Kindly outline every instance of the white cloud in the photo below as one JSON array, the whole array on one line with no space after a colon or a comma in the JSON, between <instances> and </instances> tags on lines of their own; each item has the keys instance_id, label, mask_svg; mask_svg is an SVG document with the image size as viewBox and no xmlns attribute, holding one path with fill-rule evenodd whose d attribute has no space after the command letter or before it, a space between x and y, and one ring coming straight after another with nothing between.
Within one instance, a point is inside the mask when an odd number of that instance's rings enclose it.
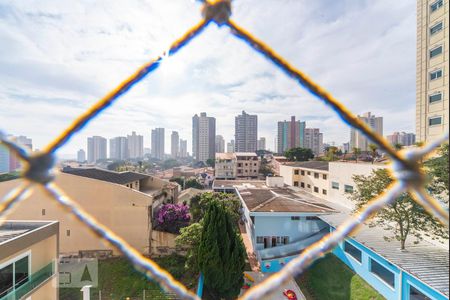
<instances>
[{"instance_id":1,"label":"white cloud","mask_svg":"<svg viewBox=\"0 0 450 300\"><path fill-rule=\"evenodd\" d=\"M175 39L200 20L199 3L192 1L179 0L163 1L85 1L73 2L49 0L41 1L21 0L0 4L0 106L1 128L9 133L31 136L38 148L42 147L81 112L134 71L139 65L161 53ZM254 0L234 2L233 19L268 44L332 93L356 113L369 111L385 117L385 134L395 130L413 131L415 96L415 3L410 1L325 1ZM288 119L292 115L322 129L325 141L347 142L350 131L336 114L239 39L234 38L227 28L212 24L200 36L163 64L73 138L60 152L73 154L80 147L86 147L86 137L95 134L110 137L127 134L134 130L145 136L145 145L150 146L150 130L155 127L165 127L168 150L170 130L179 130L181 138L191 139L191 116L202 111L217 118L218 132L228 140L233 136L234 116L243 110L258 114L260 133L272 147L278 120Z\"/></svg>"}]
</instances>

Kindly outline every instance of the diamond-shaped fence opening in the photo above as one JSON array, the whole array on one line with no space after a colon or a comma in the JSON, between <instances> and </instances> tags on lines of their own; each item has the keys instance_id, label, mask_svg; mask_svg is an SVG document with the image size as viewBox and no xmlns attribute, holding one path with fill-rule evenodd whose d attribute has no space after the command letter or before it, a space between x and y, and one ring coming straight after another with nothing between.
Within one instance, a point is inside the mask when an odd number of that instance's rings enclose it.
<instances>
[{"instance_id":1,"label":"diamond-shaped fence opening","mask_svg":"<svg viewBox=\"0 0 450 300\"><path fill-rule=\"evenodd\" d=\"M409 191L415 200L448 227L449 213L424 190L424 176L420 170L420 161L448 139L448 132L433 142L405 154L398 152L384 139L353 114L334 97L302 72L291 65L273 50L230 19L231 13L231 0L203 1L202 12L203 19L172 44L167 52L143 65L129 77L102 98L88 110L73 121L73 123L40 152L31 154L10 140L0 130L0 142L19 158L24 164L24 169L21 175L24 180L23 184L8 193L0 203L0 225L4 222L9 212L24 199L31 188L42 188L50 198L57 202L67 212L82 222L99 237L114 245L132 263L134 267L148 278L158 283L169 293L173 293L184 299L200 299L149 258L145 257L124 240L99 222L79 205L68 197L53 182L52 170L54 165L54 153L89 122L151 72L155 71L160 65L164 56L173 55L197 36L212 22L224 27L228 27L233 35L242 40L253 49L261 54L323 102L329 106L347 123L364 134L390 156L393 162L393 173L395 181L386 192L372 200L362 211L350 218L334 231L306 249L297 257L291 261L281 270L247 291L240 299L262 299L270 294L281 285L302 272L313 262L335 247L364 222L403 192Z\"/></svg>"}]
</instances>

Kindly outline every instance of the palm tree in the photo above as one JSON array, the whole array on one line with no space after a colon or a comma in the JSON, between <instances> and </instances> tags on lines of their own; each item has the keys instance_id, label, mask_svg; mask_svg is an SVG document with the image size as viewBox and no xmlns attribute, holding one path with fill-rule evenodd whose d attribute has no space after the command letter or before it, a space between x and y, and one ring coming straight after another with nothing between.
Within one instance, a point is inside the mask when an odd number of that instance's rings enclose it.
<instances>
[{"instance_id":1,"label":"palm tree","mask_svg":"<svg viewBox=\"0 0 450 300\"><path fill-rule=\"evenodd\" d=\"M372 160L372 164L373 164L375 160L378 155L377 150L378 150L378 146L376 144L372 144L372 143L368 145L369 149L371 150Z\"/></svg>"},{"instance_id":2,"label":"palm tree","mask_svg":"<svg viewBox=\"0 0 450 300\"><path fill-rule=\"evenodd\" d=\"M356 162L356 163L358 162L358 158L361 153L361 149L356 147L355 147L351 150L353 150L353 155L355 156Z\"/></svg>"}]
</instances>

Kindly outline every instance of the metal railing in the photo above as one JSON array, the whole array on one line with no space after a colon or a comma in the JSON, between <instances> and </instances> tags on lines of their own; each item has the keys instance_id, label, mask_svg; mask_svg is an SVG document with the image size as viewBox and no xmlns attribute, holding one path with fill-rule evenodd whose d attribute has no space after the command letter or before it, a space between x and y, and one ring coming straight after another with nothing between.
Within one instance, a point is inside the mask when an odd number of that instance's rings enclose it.
<instances>
[{"instance_id":1,"label":"metal railing","mask_svg":"<svg viewBox=\"0 0 450 300\"><path fill-rule=\"evenodd\" d=\"M448 140L448 132L433 142L405 153L398 152L382 137L375 132L322 87L292 65L268 46L231 20L231 0L204 0L202 8L203 19L172 44L166 52L145 64L113 90L107 94L88 110L73 121L72 124L39 153L30 154L0 133L0 142L21 159L25 166L22 176L24 183L9 193L0 203L0 223L4 221L9 211L23 200L30 188L41 188L68 213L84 223L99 237L107 241L121 251L136 269L161 285L167 292L174 293L184 299L199 299L195 294L173 278L168 272L162 269L152 260L145 257L124 240L99 222L69 197L53 183L52 169L55 161L54 153L89 122L151 72L155 71L164 61L164 57L173 55L201 33L212 22L230 30L232 35L240 39L257 52L261 54L323 102L330 107L348 124L361 132L382 150L389 155L393 163L392 169L395 180L386 192L372 200L362 211L351 217L334 231L309 247L297 257L289 262L283 269L247 291L240 299L263 299L292 277L301 273L314 261L333 248L348 235L354 231L366 220L402 193L408 191L418 203L445 225L448 226L449 214L440 204L427 193L424 187L425 178L419 164L425 156L433 152L439 145Z\"/></svg>"}]
</instances>

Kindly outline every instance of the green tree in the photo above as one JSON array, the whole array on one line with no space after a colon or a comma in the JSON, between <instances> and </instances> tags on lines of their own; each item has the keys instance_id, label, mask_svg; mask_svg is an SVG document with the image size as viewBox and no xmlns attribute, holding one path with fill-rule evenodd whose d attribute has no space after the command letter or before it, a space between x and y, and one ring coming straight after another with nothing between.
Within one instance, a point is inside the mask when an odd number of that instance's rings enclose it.
<instances>
[{"instance_id":1,"label":"green tree","mask_svg":"<svg viewBox=\"0 0 450 300\"><path fill-rule=\"evenodd\" d=\"M372 226L379 225L392 232L394 236L385 236L386 241L394 239L400 241L401 249L405 249L405 244L408 237L412 235L416 238L416 242L422 239L424 234L433 237L439 236L440 237L448 238L448 233L445 227L437 220L432 216L428 214L422 206L416 203L408 193L403 193L390 204L381 209L374 218L371 223ZM352 177L356 185L356 190L352 193L350 198L356 203L356 210L359 210L367 204L370 200L386 191L388 187L393 181L387 169L379 169L373 171L371 175L366 176L362 175L356 175ZM426 228L426 232L422 231Z\"/></svg>"},{"instance_id":2,"label":"green tree","mask_svg":"<svg viewBox=\"0 0 450 300\"><path fill-rule=\"evenodd\" d=\"M198 250L198 256L199 270L203 273L205 280L205 286L216 298L235 299L239 294L242 286L244 282L243 275L245 264L245 251L242 239L233 225L231 218L224 206L223 202L213 201L210 204L203 220L203 229Z\"/></svg>"},{"instance_id":3,"label":"green tree","mask_svg":"<svg viewBox=\"0 0 450 300\"><path fill-rule=\"evenodd\" d=\"M304 148L299 147L295 148L292 148L286 151L284 155L290 161L307 161L310 159L314 158L314 155L311 149L307 148Z\"/></svg>"},{"instance_id":4,"label":"green tree","mask_svg":"<svg viewBox=\"0 0 450 300\"><path fill-rule=\"evenodd\" d=\"M268 163L267 159L263 158L262 157L259 172L260 173L264 176L266 176L270 175L274 173L272 166Z\"/></svg>"},{"instance_id":5,"label":"green tree","mask_svg":"<svg viewBox=\"0 0 450 300\"><path fill-rule=\"evenodd\" d=\"M214 168L215 166L215 159L209 158L208 160L207 158L206 164L209 166Z\"/></svg>"},{"instance_id":6,"label":"green tree","mask_svg":"<svg viewBox=\"0 0 450 300\"><path fill-rule=\"evenodd\" d=\"M177 236L175 240L177 247L188 248L186 258L185 269L188 270L194 274L198 274L199 271L198 266L198 247L200 243L201 234L203 230L202 222L197 222L199 223L194 223L189 226L180 229L180 235Z\"/></svg>"},{"instance_id":7,"label":"green tree","mask_svg":"<svg viewBox=\"0 0 450 300\"><path fill-rule=\"evenodd\" d=\"M425 162L425 166L428 174L430 183L428 186L429 191L433 194L439 197L443 202L448 203L449 189L449 145L447 142L438 149L439 156L434 157Z\"/></svg>"},{"instance_id":8,"label":"green tree","mask_svg":"<svg viewBox=\"0 0 450 300\"><path fill-rule=\"evenodd\" d=\"M334 146L329 146L331 147L327 147L326 152L325 150L326 161L333 161L337 160L338 148Z\"/></svg>"},{"instance_id":9,"label":"green tree","mask_svg":"<svg viewBox=\"0 0 450 300\"><path fill-rule=\"evenodd\" d=\"M200 189L204 189L204 187L197 179L193 178L192 178L185 181L185 189L192 188Z\"/></svg>"},{"instance_id":10,"label":"green tree","mask_svg":"<svg viewBox=\"0 0 450 300\"><path fill-rule=\"evenodd\" d=\"M372 144L372 143L368 145L369 148L371 152L372 160L372 164L374 163L378 155L377 149L378 151L378 146L376 144Z\"/></svg>"},{"instance_id":11,"label":"green tree","mask_svg":"<svg viewBox=\"0 0 450 300\"><path fill-rule=\"evenodd\" d=\"M165 170L180 166L181 164L181 163L174 159L167 159L162 163L161 167Z\"/></svg>"},{"instance_id":12,"label":"green tree","mask_svg":"<svg viewBox=\"0 0 450 300\"><path fill-rule=\"evenodd\" d=\"M399 151L400 150L403 148L403 145L399 143L396 143L393 145L395 150Z\"/></svg>"},{"instance_id":13,"label":"green tree","mask_svg":"<svg viewBox=\"0 0 450 300\"><path fill-rule=\"evenodd\" d=\"M352 152L355 158L357 164L358 160L358 159L361 153L361 149L356 147L355 146L352 150Z\"/></svg>"},{"instance_id":14,"label":"green tree","mask_svg":"<svg viewBox=\"0 0 450 300\"><path fill-rule=\"evenodd\" d=\"M191 198L190 205L190 213L192 218L192 222L200 222L204 216L211 202L216 201L222 202L225 208L229 214L232 220L233 224L237 224L240 218L240 213L241 205L240 201L235 194L222 193L218 193L208 192L195 196Z\"/></svg>"}]
</instances>

